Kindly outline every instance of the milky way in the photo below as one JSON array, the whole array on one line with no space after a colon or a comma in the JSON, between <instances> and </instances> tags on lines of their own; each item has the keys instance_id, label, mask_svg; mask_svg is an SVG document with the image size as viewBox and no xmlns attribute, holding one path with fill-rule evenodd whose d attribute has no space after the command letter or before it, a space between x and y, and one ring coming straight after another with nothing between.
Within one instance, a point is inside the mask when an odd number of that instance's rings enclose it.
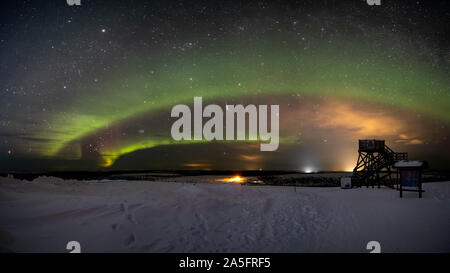
<instances>
[{"instance_id":1,"label":"milky way","mask_svg":"<svg viewBox=\"0 0 450 273\"><path fill-rule=\"evenodd\" d=\"M363 1L299 1L295 3L257 1L135 1L127 3L112 1L82 1L81 7L69 6L64 1L42 2L17 1L2 10L0 46L1 50L1 90L0 159L6 169L96 169L101 168L130 169L180 169L184 168L231 169L294 169L337 170L350 169L355 159L357 138L383 138L395 149L409 152L415 158L428 160L438 168L446 168L444 161L450 159L448 140L450 117L450 48L448 40L449 10L444 4L427 4L420 1L383 1L381 6L369 6ZM251 141L226 143L192 142L174 142L170 135L170 107L180 103L191 104L194 96L202 96L207 103L280 104L280 150L273 153L260 153Z\"/></svg>"}]
</instances>

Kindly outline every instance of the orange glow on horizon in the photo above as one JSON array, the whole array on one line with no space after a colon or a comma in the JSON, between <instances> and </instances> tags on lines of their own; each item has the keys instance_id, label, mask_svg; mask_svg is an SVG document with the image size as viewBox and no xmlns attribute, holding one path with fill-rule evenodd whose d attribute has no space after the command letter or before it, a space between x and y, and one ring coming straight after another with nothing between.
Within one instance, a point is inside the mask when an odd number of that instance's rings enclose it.
<instances>
[{"instance_id":1,"label":"orange glow on horizon","mask_svg":"<svg viewBox=\"0 0 450 273\"><path fill-rule=\"evenodd\" d=\"M187 163L183 165L183 166L195 168L204 167L208 167L209 165L210 164L202 163Z\"/></svg>"},{"instance_id":2,"label":"orange glow on horizon","mask_svg":"<svg viewBox=\"0 0 450 273\"><path fill-rule=\"evenodd\" d=\"M244 181L243 180L240 176L236 176L232 178L230 178L229 177L228 182L240 183Z\"/></svg>"},{"instance_id":3,"label":"orange glow on horizon","mask_svg":"<svg viewBox=\"0 0 450 273\"><path fill-rule=\"evenodd\" d=\"M246 182L246 179L237 175L236 176L229 178L219 179L218 181L224 182L235 183L242 183Z\"/></svg>"}]
</instances>

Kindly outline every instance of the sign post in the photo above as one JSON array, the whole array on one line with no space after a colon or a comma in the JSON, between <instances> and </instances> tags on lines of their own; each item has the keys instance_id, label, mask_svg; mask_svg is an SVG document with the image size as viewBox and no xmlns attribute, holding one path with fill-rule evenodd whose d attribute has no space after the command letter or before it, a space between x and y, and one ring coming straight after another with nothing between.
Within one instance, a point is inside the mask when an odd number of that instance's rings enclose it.
<instances>
[{"instance_id":1,"label":"sign post","mask_svg":"<svg viewBox=\"0 0 450 273\"><path fill-rule=\"evenodd\" d=\"M424 192L422 189L422 182L421 178L422 174L422 170L425 166L424 162L420 161L400 161L394 164L394 166L400 175L399 188L400 194L400 198L404 197L403 196L403 191L411 191L419 193L419 198L422 198L422 192Z\"/></svg>"}]
</instances>

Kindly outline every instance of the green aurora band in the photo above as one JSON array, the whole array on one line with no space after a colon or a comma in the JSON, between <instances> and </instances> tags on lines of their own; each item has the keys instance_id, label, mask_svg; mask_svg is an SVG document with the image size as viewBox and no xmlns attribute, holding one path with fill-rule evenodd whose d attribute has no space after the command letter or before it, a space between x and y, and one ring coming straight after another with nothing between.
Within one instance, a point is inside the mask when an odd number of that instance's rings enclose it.
<instances>
[{"instance_id":1,"label":"green aurora band","mask_svg":"<svg viewBox=\"0 0 450 273\"><path fill-rule=\"evenodd\" d=\"M417 113L448 123L450 122L450 82L445 71L439 70L407 44L369 44L359 40L342 37L329 44L319 39L304 40L299 37L272 35L269 39L252 41L225 40L220 43L203 44L201 48L193 48L177 55L139 58L101 79L102 85L65 105L63 110L52 115L47 126L35 132L36 137L54 140L46 144L33 147L40 157L80 158L80 151L71 148L68 154L66 148L79 140L96 132L132 118L155 113L181 103L192 103L193 96L201 96L206 100L222 100L256 96L297 96L328 97L378 103L390 107L396 107ZM101 151L104 161L102 166L110 166L119 156L141 149L162 145L186 143L173 141L167 131L167 137L155 137L151 139L129 139ZM281 136L281 143L289 142L290 136Z\"/></svg>"}]
</instances>

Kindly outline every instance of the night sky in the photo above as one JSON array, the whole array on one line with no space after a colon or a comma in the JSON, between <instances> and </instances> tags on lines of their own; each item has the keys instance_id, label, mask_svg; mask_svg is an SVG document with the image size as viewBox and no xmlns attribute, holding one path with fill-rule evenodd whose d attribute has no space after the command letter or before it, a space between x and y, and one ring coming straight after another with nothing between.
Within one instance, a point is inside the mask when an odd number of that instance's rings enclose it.
<instances>
[{"instance_id":1,"label":"night sky","mask_svg":"<svg viewBox=\"0 0 450 273\"><path fill-rule=\"evenodd\" d=\"M42 171L48 170L215 169L328 171L351 170L356 163L358 138L383 138L394 151L408 152L411 159L427 160L434 169L449 169L450 155L450 10L446 1L406 1L382 0L382 6L370 6L363 0L338 1L326 0L304 1L108 1L81 0L82 6L68 6L65 0L41 1L2 1L0 31L0 170ZM170 135L170 127L176 119L170 117L170 110L176 103L192 105L194 96L203 96L203 104L280 104L280 146L276 152L260 152L258 141L175 142Z\"/></svg>"}]
</instances>

